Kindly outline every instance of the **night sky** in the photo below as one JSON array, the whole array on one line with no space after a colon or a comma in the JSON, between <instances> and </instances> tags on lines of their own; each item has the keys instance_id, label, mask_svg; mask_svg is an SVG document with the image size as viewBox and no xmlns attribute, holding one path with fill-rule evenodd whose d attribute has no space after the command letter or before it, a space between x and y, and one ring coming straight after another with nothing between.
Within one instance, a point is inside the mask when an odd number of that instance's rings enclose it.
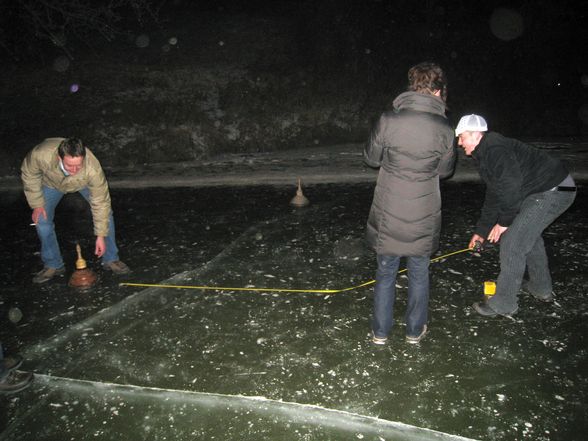
<instances>
[{"instance_id":1,"label":"night sky","mask_svg":"<svg viewBox=\"0 0 588 441\"><path fill-rule=\"evenodd\" d=\"M581 2L541 0L537 1L438 1L332 0L319 2L249 2L249 6L216 6L217 10L233 13L282 14L298 20L300 32L291 40L304 54L301 61L319 66L333 66L344 71L361 71L364 80L385 94L394 95L403 90L407 67L424 60L440 62L447 72L450 85L449 107L460 114L471 112L486 113L496 125L542 135L588 134L588 23L586 9ZM512 118L524 118L527 122L523 125L511 122Z\"/></svg>"},{"instance_id":2,"label":"night sky","mask_svg":"<svg viewBox=\"0 0 588 441\"><path fill-rule=\"evenodd\" d=\"M222 22L228 17L252 23L259 19L283 23L287 50L269 62L274 74L300 72L316 81L331 83L334 78L348 80L346 88L366 89L366 117L372 118L406 87L406 72L411 65L427 60L438 62L446 70L449 83L449 117L454 125L462 114L475 112L485 115L495 129L514 135L549 137L588 135L588 37L587 14L583 2L550 0L473 2L466 0L446 1L380 0L220 1L200 1L172 0L150 3L152 12L121 8L116 10L116 17L109 22L108 15L89 17L83 22L71 15L53 13L50 19L39 13L33 18L27 5L40 5L32 0L17 2L0 0L0 53L4 60L4 69L25 65L38 70L50 67L58 57L65 57L73 63L90 56L99 61L106 51L118 52L131 35L151 36L152 46L146 49L149 40L135 40L135 51L160 51L160 47L153 44L158 36L186 35L203 31L196 23L206 22L210 32L218 32L222 39ZM121 70L138 59L125 55L118 58ZM187 52L188 44L180 38L175 49ZM189 45L203 44L200 33ZM239 52L246 53L252 48L242 47ZM20 80L9 75L7 81ZM108 2L93 2L94 5L104 5ZM60 5L80 3L65 1Z\"/></svg>"}]
</instances>

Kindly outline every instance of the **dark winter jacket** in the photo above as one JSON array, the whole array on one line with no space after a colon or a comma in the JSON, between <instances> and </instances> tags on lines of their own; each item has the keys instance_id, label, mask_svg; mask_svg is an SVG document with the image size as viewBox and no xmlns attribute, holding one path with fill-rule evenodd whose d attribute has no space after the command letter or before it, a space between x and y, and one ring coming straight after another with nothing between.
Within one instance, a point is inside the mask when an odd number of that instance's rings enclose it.
<instances>
[{"instance_id":1,"label":"dark winter jacket","mask_svg":"<svg viewBox=\"0 0 588 441\"><path fill-rule=\"evenodd\" d=\"M486 238L493 226L497 224L506 227L510 226L517 215L524 199L531 194L547 191L561 183L570 174L561 161L540 150L515 139L505 137L498 133L489 132L484 134L480 142L473 151L472 156L478 164L480 176L486 185L486 194L481 216L476 226L475 233Z\"/></svg>"},{"instance_id":2,"label":"dark winter jacket","mask_svg":"<svg viewBox=\"0 0 588 441\"><path fill-rule=\"evenodd\" d=\"M371 166L380 168L368 221L366 236L369 243L375 250L377 254L401 256L429 256L438 248L441 220L441 203L439 179L452 175L455 163L454 132L445 118L445 103L439 97L406 91L394 100L394 110L383 114L374 129L364 151L365 162Z\"/></svg>"}]
</instances>

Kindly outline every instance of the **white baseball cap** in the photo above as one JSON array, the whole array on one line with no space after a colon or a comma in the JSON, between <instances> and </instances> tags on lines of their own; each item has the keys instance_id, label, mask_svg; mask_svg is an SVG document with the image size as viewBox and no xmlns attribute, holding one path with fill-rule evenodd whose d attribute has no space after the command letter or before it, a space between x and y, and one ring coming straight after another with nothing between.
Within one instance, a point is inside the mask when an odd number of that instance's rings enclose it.
<instances>
[{"instance_id":1,"label":"white baseball cap","mask_svg":"<svg viewBox=\"0 0 588 441\"><path fill-rule=\"evenodd\" d=\"M462 117L459 122L455 130L456 137L464 132L468 131L475 132L483 132L488 130L487 124L485 120L482 116L471 114Z\"/></svg>"}]
</instances>

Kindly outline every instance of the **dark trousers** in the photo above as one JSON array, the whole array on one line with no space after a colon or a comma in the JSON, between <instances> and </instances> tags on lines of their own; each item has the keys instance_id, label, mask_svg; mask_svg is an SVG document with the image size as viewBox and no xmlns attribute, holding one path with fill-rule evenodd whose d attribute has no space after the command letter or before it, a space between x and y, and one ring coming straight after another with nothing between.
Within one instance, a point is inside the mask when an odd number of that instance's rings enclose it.
<instances>
[{"instance_id":1,"label":"dark trousers","mask_svg":"<svg viewBox=\"0 0 588 441\"><path fill-rule=\"evenodd\" d=\"M520 211L514 221L502 235L500 241L500 273L497 281L496 294L488 300L489 306L499 314L513 314L518 308L518 296L526 268L529 276L529 285L538 295L549 295L552 291L552 282L542 236L543 231L558 217L570 207L576 196L576 192L567 192L554 190L530 195L523 201Z\"/></svg>"}]
</instances>

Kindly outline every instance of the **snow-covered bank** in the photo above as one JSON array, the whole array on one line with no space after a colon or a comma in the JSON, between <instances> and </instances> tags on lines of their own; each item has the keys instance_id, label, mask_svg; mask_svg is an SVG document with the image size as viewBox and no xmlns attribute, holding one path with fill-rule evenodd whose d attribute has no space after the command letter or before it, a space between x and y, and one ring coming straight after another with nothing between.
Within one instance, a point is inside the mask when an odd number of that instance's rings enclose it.
<instances>
[{"instance_id":1,"label":"snow-covered bank","mask_svg":"<svg viewBox=\"0 0 588 441\"><path fill-rule=\"evenodd\" d=\"M274 185L295 185L299 177L305 185L328 183L355 183L376 181L377 171L366 166L362 159L362 144L340 144L342 145L308 147L290 151L282 151L262 153L226 154L208 160L167 163L142 164L131 167L114 167L106 168L106 172L111 188L183 187L230 186ZM588 140L567 139L563 140L534 140L529 142L538 148L546 150L565 161L575 179L579 181L588 180ZM479 177L473 160L465 156L460 148L458 162L455 173L451 179L455 181L478 181ZM18 176L8 176L0 178L0 190L19 190L21 186Z\"/></svg>"}]
</instances>

